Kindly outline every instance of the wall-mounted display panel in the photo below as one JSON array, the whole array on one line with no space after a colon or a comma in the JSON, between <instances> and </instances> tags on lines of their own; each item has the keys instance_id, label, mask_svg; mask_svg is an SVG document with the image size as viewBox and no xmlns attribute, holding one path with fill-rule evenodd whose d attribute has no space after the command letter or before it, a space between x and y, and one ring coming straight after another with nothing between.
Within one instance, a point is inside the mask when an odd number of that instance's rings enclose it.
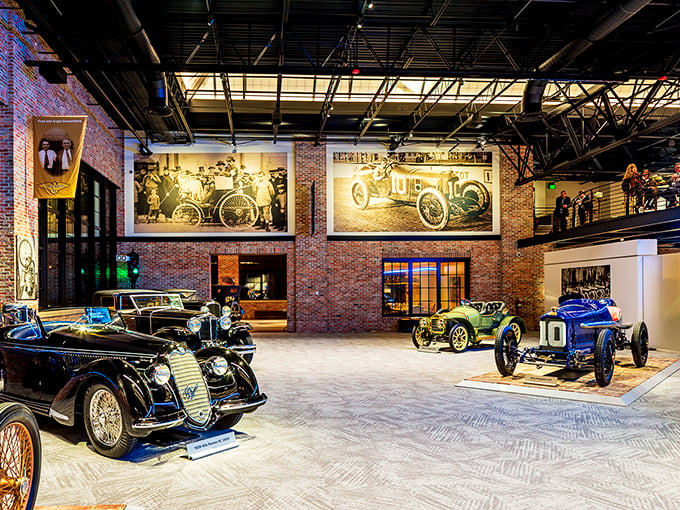
<instances>
[{"instance_id":1,"label":"wall-mounted display panel","mask_svg":"<svg viewBox=\"0 0 680 510\"><path fill-rule=\"evenodd\" d=\"M292 234L294 215L292 210L294 185L291 148L261 143L236 152L224 150L224 144L198 143L188 147L152 146L152 155L133 154L126 162L126 235L185 236L190 235L211 236L220 235L251 236Z\"/></svg>"},{"instance_id":2,"label":"wall-mounted display panel","mask_svg":"<svg viewBox=\"0 0 680 510\"><path fill-rule=\"evenodd\" d=\"M406 234L432 236L450 235L481 236L499 234L499 160L497 151L470 148L450 151L414 146L390 153L381 146L358 146L334 144L327 147L328 189L328 233L339 235L401 235Z\"/></svg>"}]
</instances>

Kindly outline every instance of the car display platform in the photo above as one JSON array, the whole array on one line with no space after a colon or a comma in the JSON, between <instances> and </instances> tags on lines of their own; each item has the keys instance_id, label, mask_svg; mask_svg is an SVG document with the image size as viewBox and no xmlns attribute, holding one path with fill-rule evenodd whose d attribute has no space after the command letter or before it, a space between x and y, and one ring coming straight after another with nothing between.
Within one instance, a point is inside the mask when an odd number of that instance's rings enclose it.
<instances>
[{"instance_id":1,"label":"car display platform","mask_svg":"<svg viewBox=\"0 0 680 510\"><path fill-rule=\"evenodd\" d=\"M598 386L593 371L566 370L558 367L545 367L540 368L528 365L519 365L514 376L504 377L495 371L465 379L455 386L503 392L622 406L629 405L675 372L680 369L680 361L676 358L659 358L650 356L645 367L636 368L630 355L617 355L614 377L609 385L604 387Z\"/></svg>"}]
</instances>

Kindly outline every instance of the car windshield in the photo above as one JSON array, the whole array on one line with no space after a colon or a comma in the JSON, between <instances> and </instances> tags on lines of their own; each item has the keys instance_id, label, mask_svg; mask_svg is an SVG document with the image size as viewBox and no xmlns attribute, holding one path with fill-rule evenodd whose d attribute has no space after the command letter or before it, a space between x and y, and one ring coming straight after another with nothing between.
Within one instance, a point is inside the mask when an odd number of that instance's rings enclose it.
<instances>
[{"instance_id":1,"label":"car windshield","mask_svg":"<svg viewBox=\"0 0 680 510\"><path fill-rule=\"evenodd\" d=\"M178 294L142 294L136 295L125 296L121 301L121 309L130 308L134 308L138 310L149 308L168 308L183 309L183 306L181 298Z\"/></svg>"}]
</instances>

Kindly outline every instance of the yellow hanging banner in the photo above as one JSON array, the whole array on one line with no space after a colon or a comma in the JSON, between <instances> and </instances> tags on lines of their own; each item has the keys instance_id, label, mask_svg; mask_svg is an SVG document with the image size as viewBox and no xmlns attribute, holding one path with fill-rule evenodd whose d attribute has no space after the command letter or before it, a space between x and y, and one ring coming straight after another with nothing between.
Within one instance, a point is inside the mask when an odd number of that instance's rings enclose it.
<instances>
[{"instance_id":1,"label":"yellow hanging banner","mask_svg":"<svg viewBox=\"0 0 680 510\"><path fill-rule=\"evenodd\" d=\"M78 181L78 176L84 140L87 116L52 116L48 117L33 117L34 139L34 152L35 198L74 198Z\"/></svg>"}]
</instances>

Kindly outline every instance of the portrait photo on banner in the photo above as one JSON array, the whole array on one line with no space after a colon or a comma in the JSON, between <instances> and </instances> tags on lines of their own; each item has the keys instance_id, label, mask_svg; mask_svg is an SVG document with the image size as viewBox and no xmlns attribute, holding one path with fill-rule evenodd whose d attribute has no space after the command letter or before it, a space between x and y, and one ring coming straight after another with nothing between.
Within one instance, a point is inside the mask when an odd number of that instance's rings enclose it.
<instances>
[{"instance_id":1,"label":"portrait photo on banner","mask_svg":"<svg viewBox=\"0 0 680 510\"><path fill-rule=\"evenodd\" d=\"M447 151L412 148L392 152L376 147L359 150L355 147L328 147L329 222L328 233L341 235L408 234L431 236L446 235L486 235L498 233L498 157L494 151L472 150Z\"/></svg>"},{"instance_id":2,"label":"portrait photo on banner","mask_svg":"<svg viewBox=\"0 0 680 510\"><path fill-rule=\"evenodd\" d=\"M34 152L35 198L74 198L76 190L85 134L87 116L56 116L54 117L33 117L34 141Z\"/></svg>"},{"instance_id":3,"label":"portrait photo on banner","mask_svg":"<svg viewBox=\"0 0 680 510\"><path fill-rule=\"evenodd\" d=\"M289 233L289 184L288 153L260 153L155 153L148 156L135 154L132 187L133 207L126 212L133 215L134 234L232 234L243 235L262 233L274 234Z\"/></svg>"}]
</instances>

